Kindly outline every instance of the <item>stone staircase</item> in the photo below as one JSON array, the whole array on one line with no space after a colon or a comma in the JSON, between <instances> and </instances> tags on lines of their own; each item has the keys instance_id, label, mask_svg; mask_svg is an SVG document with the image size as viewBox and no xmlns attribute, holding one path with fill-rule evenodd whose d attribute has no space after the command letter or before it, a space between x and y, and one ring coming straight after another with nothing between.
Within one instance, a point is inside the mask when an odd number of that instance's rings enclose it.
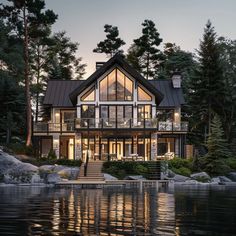
<instances>
[{"instance_id":1,"label":"stone staircase","mask_svg":"<svg viewBox=\"0 0 236 236\"><path fill-rule=\"evenodd\" d=\"M80 171L78 180L81 181L104 181L104 177L102 171L103 162L101 161L89 161L88 163L87 170L87 174L88 175L84 176L85 167L85 163L82 164L80 168Z\"/></svg>"},{"instance_id":2,"label":"stone staircase","mask_svg":"<svg viewBox=\"0 0 236 236\"><path fill-rule=\"evenodd\" d=\"M149 162L148 165L149 172L148 177L149 180L160 180L161 178L161 161L152 161L154 162Z\"/></svg>"}]
</instances>

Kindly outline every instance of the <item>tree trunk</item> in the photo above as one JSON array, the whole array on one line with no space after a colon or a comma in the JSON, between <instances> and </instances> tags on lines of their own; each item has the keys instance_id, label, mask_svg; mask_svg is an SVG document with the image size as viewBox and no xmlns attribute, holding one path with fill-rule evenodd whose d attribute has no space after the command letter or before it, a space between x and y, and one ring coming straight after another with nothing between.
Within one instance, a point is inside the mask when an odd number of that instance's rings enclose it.
<instances>
[{"instance_id":1,"label":"tree trunk","mask_svg":"<svg viewBox=\"0 0 236 236\"><path fill-rule=\"evenodd\" d=\"M39 94L38 87L40 79L40 57L39 46L38 44L37 52L38 56L37 54L37 74L36 83L37 87L36 96L36 103L35 118L35 122L38 122L39 105Z\"/></svg>"},{"instance_id":2,"label":"tree trunk","mask_svg":"<svg viewBox=\"0 0 236 236\"><path fill-rule=\"evenodd\" d=\"M26 103L26 117L27 131L26 146L30 146L32 143L31 139L32 135L32 118L31 105L30 92L29 73L29 64L28 45L28 29L26 13L26 7L24 4L23 12L24 30L24 60L25 66L24 71L25 81L25 85Z\"/></svg>"}]
</instances>

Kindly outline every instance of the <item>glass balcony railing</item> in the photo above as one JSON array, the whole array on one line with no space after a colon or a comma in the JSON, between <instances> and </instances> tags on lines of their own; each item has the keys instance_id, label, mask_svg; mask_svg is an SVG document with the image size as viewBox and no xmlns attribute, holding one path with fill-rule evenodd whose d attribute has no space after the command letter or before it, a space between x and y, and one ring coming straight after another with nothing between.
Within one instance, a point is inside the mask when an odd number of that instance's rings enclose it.
<instances>
[{"instance_id":1,"label":"glass balcony railing","mask_svg":"<svg viewBox=\"0 0 236 236\"><path fill-rule=\"evenodd\" d=\"M117 119L119 120L111 119L97 119L89 118L91 119L83 118L78 118L73 121L75 122L63 123L53 123L47 122L49 123L39 122L34 124L34 132L37 133L43 132L42 133L58 132L62 133L63 132L74 132L75 130L96 129L139 129L151 129L156 131L171 132L188 132L188 122L182 122L178 123L174 122L167 122L159 121L156 119L141 119L143 120L135 119Z\"/></svg>"}]
</instances>

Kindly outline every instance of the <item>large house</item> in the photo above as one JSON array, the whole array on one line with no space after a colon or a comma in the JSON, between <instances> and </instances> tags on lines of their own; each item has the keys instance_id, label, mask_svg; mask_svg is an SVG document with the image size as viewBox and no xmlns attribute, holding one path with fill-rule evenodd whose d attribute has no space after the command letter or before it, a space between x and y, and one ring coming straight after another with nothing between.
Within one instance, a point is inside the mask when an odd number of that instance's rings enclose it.
<instances>
[{"instance_id":1,"label":"large house","mask_svg":"<svg viewBox=\"0 0 236 236\"><path fill-rule=\"evenodd\" d=\"M181 108L184 103L183 93L181 87L181 75L175 74L169 80L147 80L143 77L126 62L121 56L117 54L105 63L97 63L97 69L87 80L49 80L44 101L44 105L50 108L51 113L49 122L39 122L34 124L33 139L38 151L38 155L46 157L50 150L54 150L58 158L78 159L101 160L154 160L165 157L170 158L174 156L184 157L186 152L186 147L185 143L188 126L187 122L181 122Z\"/></svg>"}]
</instances>

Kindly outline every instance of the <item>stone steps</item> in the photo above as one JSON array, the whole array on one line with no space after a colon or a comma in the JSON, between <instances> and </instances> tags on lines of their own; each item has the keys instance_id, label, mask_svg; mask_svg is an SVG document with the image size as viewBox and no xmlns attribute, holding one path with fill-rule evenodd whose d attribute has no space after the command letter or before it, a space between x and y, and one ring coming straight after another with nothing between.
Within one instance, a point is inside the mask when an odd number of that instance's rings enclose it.
<instances>
[{"instance_id":1,"label":"stone steps","mask_svg":"<svg viewBox=\"0 0 236 236\"><path fill-rule=\"evenodd\" d=\"M87 167L87 174L88 175L84 176L84 168L85 164L83 163L80 168L80 171L78 180L83 181L104 181L104 177L102 173L102 169L103 163L102 161L89 161Z\"/></svg>"}]
</instances>

